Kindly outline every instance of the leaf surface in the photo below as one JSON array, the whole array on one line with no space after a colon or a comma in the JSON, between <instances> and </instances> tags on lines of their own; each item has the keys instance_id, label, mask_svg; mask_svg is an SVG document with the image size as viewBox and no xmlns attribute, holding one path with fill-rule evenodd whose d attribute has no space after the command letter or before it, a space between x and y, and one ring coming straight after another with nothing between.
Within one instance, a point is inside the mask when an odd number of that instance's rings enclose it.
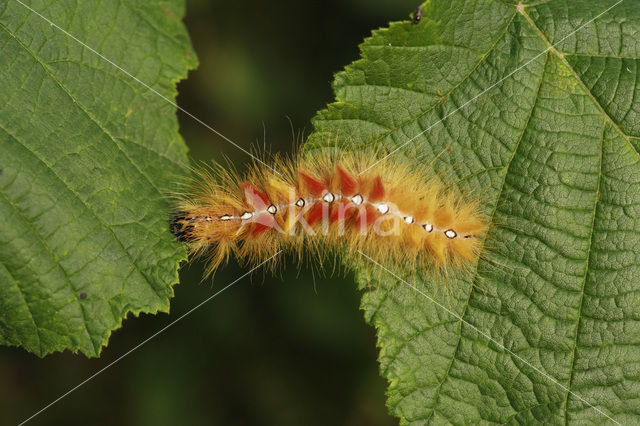
<instances>
[{"instance_id":1,"label":"leaf surface","mask_svg":"<svg viewBox=\"0 0 640 426\"><path fill-rule=\"evenodd\" d=\"M186 147L179 135L174 107L61 30L69 33L169 99L176 97L176 84L197 62L182 21L184 1L109 0L100 2L39 0L19 2L14 0L0 2L0 154L0 344L19 345L39 356L67 349L96 357L112 332L129 313L168 311L180 259L185 259L185 252L168 231L167 191L176 178L187 173Z\"/></svg>"},{"instance_id":2,"label":"leaf surface","mask_svg":"<svg viewBox=\"0 0 640 426\"><path fill-rule=\"evenodd\" d=\"M361 45L362 57L335 76L336 102L317 114L308 148L337 145L348 151L373 145L403 157L408 162L432 162L439 175L449 176L464 192L480 196L494 224L485 243L484 253L471 274L461 274L445 284L423 270L410 282L427 297L363 259L359 272L359 285L376 287L363 295L362 304L366 319L377 328L381 374L389 380L388 407L404 424L547 423L637 423L640 419L640 118L639 74L640 60L640 7L626 0L592 21L616 1L559 0L523 2L519 5L495 0L426 1L420 23L398 22L377 31ZM392 271L408 280L413 271Z\"/></svg>"}]
</instances>

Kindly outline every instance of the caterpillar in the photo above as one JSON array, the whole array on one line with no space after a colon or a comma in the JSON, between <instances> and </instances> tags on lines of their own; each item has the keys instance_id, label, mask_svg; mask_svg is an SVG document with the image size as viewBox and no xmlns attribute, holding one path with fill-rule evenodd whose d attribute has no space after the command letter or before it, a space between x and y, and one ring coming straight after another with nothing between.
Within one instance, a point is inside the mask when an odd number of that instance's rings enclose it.
<instances>
[{"instance_id":1,"label":"caterpillar","mask_svg":"<svg viewBox=\"0 0 640 426\"><path fill-rule=\"evenodd\" d=\"M454 268L464 268L478 257L488 225L477 200L470 200L451 188L447 188L428 165L418 166L390 158L380 161L377 154L328 154L324 152L291 158L275 157L270 168L260 161L254 162L244 176L218 165L197 170L185 193L177 197L170 227L175 237L187 244L191 255L208 257L207 273L211 274L233 254L239 259L257 264L281 251L293 251L301 257L307 253L321 257L332 253L354 260L362 253L384 264L417 268L426 268L436 272L446 272Z\"/></svg>"}]
</instances>

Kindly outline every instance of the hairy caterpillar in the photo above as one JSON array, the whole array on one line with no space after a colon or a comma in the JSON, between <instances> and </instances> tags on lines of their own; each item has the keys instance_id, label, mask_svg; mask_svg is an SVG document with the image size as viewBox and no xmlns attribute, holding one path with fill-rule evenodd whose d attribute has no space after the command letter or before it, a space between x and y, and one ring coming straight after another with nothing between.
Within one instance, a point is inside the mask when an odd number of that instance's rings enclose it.
<instances>
[{"instance_id":1,"label":"hairy caterpillar","mask_svg":"<svg viewBox=\"0 0 640 426\"><path fill-rule=\"evenodd\" d=\"M427 165L414 168L390 158L380 163L376 154L333 154L321 153L290 159L275 157L272 169L256 161L244 177L218 166L197 172L187 195L178 196L170 228L178 239L187 243L192 255L206 255L210 261L207 273L212 272L232 254L255 265L282 250L321 256L332 253L356 259L361 251L387 265L401 265L411 268L422 267L445 273L451 268L463 268L478 256L488 224L476 201L464 199L461 195L445 187Z\"/></svg>"}]
</instances>

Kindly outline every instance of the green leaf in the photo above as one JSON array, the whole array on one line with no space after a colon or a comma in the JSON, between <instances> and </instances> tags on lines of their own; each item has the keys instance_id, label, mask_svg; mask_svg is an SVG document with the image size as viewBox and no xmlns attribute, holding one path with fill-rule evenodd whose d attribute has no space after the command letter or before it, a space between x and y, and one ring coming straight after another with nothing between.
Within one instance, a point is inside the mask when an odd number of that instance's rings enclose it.
<instances>
[{"instance_id":1,"label":"green leaf","mask_svg":"<svg viewBox=\"0 0 640 426\"><path fill-rule=\"evenodd\" d=\"M197 62L182 21L184 1L109 0L98 2L65 0L16 1L0 2L0 154L0 344L21 346L39 356L67 349L95 357L128 313L168 311L179 262L186 254L168 231L167 191L176 178L187 173L186 148L179 134L175 108L62 31L66 31L169 99L176 97L176 84Z\"/></svg>"},{"instance_id":2,"label":"green leaf","mask_svg":"<svg viewBox=\"0 0 640 426\"><path fill-rule=\"evenodd\" d=\"M359 273L360 285L378 288L363 295L362 304L366 319L377 328L381 374L389 380L388 407L404 424L445 423L612 423L608 416L625 425L640 422L640 90L640 9L634 1L625 1L590 23L616 1L559 0L530 2L531 7L492 0L426 1L420 23L396 22L375 32L361 46L362 57L337 75L334 85L337 101L316 116L310 148L337 144L347 151L373 145L390 151L416 138L396 153L408 162L430 162L439 153L434 169L458 182L463 192L479 194L495 223L475 270L444 285L426 271L417 271L418 279L411 281L427 298L363 258ZM408 280L412 271L393 271Z\"/></svg>"}]
</instances>

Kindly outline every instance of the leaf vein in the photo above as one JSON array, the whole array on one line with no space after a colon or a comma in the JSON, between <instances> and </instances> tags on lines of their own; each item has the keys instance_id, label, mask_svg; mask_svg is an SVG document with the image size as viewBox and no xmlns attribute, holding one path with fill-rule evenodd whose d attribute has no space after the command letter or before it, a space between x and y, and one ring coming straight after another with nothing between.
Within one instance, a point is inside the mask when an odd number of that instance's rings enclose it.
<instances>
[{"instance_id":1,"label":"leaf vein","mask_svg":"<svg viewBox=\"0 0 640 426\"><path fill-rule=\"evenodd\" d=\"M516 155L518 149L531 120L535 107L537 103L538 95L544 79L544 71L548 56L549 55L545 54L541 73L536 91L528 117L523 127L521 134L516 143L511 157L504 167L505 172L501 188L497 194L494 208L490 217L492 223L494 221L500 199L503 194L509 169ZM452 365L457 358L458 353L462 339L462 320L459 321L458 341L452 357L444 376L438 386L432 410L432 415L438 405L440 393L445 382L449 377ZM477 261L475 267L474 275L471 281L470 287L464 309L459 318L464 319L464 318L470 303L471 297L475 287L475 282L478 277L478 271L479 261ZM486 244L486 236L483 245L483 251ZM431 417L430 415L427 419L427 423Z\"/></svg>"},{"instance_id":2,"label":"leaf vein","mask_svg":"<svg viewBox=\"0 0 640 426\"><path fill-rule=\"evenodd\" d=\"M604 154L603 145L607 126L603 124L603 132L600 144L600 161L598 175L598 180L596 186L592 219L590 230L589 243L587 249L585 261L585 271L582 284L576 322L576 330L574 339L574 343L571 355L571 361L569 373L570 375L567 385L567 392L564 402L565 424L568 424L568 401L571 394L571 389L575 372L576 348L577 350L582 311L584 304L584 297L587 278L589 274L590 253L593 246L593 239L597 212L597 208L599 201L600 188L602 177L602 158Z\"/></svg>"}]
</instances>

